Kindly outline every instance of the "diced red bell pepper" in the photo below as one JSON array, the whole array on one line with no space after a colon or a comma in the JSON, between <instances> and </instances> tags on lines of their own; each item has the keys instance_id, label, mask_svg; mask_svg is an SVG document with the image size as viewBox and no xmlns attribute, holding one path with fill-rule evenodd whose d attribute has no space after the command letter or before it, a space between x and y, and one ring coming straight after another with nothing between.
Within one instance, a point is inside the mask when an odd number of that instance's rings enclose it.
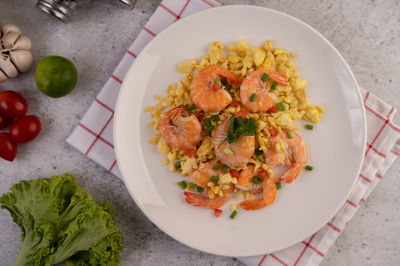
<instances>
[{"instance_id":1,"label":"diced red bell pepper","mask_svg":"<svg viewBox=\"0 0 400 266\"><path fill-rule=\"evenodd\" d=\"M219 209L214 209L214 216L218 218L219 216L220 218L220 214L221 215L223 211Z\"/></svg>"},{"instance_id":2,"label":"diced red bell pepper","mask_svg":"<svg viewBox=\"0 0 400 266\"><path fill-rule=\"evenodd\" d=\"M214 91L218 91L220 88L218 85L214 84L213 84L212 88Z\"/></svg>"},{"instance_id":3,"label":"diced red bell pepper","mask_svg":"<svg viewBox=\"0 0 400 266\"><path fill-rule=\"evenodd\" d=\"M259 178L267 178L268 176L268 174L266 170L262 169L260 169L257 174Z\"/></svg>"},{"instance_id":4,"label":"diced red bell pepper","mask_svg":"<svg viewBox=\"0 0 400 266\"><path fill-rule=\"evenodd\" d=\"M278 133L278 130L274 129L269 129L269 134L270 132L271 137L275 137Z\"/></svg>"},{"instance_id":5,"label":"diced red bell pepper","mask_svg":"<svg viewBox=\"0 0 400 266\"><path fill-rule=\"evenodd\" d=\"M201 122L203 120L204 116L201 114L200 113L197 117L197 119Z\"/></svg>"},{"instance_id":6,"label":"diced red bell pepper","mask_svg":"<svg viewBox=\"0 0 400 266\"><path fill-rule=\"evenodd\" d=\"M239 106L239 103L236 101L232 101L230 104L230 106L235 108Z\"/></svg>"},{"instance_id":7,"label":"diced red bell pepper","mask_svg":"<svg viewBox=\"0 0 400 266\"><path fill-rule=\"evenodd\" d=\"M249 113L249 111L247 110L242 110L238 111L235 115L235 117L242 117L243 119L246 118Z\"/></svg>"},{"instance_id":8,"label":"diced red bell pepper","mask_svg":"<svg viewBox=\"0 0 400 266\"><path fill-rule=\"evenodd\" d=\"M232 177L239 178L240 174L240 172L238 170L234 169L230 169L230 173Z\"/></svg>"},{"instance_id":9,"label":"diced red bell pepper","mask_svg":"<svg viewBox=\"0 0 400 266\"><path fill-rule=\"evenodd\" d=\"M269 109L268 112L270 113L274 113L278 112L278 110L275 104L274 106Z\"/></svg>"},{"instance_id":10,"label":"diced red bell pepper","mask_svg":"<svg viewBox=\"0 0 400 266\"><path fill-rule=\"evenodd\" d=\"M190 158L194 157L195 153L195 150L193 149L189 149L188 151L187 149L187 154L189 158Z\"/></svg>"}]
</instances>

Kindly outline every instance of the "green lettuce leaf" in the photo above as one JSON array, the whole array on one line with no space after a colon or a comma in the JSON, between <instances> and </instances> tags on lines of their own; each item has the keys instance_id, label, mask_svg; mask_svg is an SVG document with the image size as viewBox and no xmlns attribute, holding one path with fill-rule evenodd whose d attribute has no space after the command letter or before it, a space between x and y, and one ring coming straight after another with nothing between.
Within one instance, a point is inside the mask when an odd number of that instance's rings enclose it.
<instances>
[{"instance_id":1,"label":"green lettuce leaf","mask_svg":"<svg viewBox=\"0 0 400 266\"><path fill-rule=\"evenodd\" d=\"M108 201L102 206L97 205L84 189L79 188L74 177L67 174L63 176L54 176L50 179L43 179L23 181L13 185L9 192L0 197L1 207L7 209L10 213L14 222L20 226L22 233L21 237L23 242L15 265L51 265L66 261L67 265L118 265L120 260L119 253L122 249L123 238L119 230L115 225L112 209Z\"/></svg>"}]
</instances>

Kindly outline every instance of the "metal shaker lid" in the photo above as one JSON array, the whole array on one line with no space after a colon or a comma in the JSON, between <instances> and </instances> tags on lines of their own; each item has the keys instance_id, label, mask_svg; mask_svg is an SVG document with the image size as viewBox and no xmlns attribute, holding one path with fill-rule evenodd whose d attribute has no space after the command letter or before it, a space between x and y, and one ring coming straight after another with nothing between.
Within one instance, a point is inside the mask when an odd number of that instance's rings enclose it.
<instances>
[{"instance_id":1,"label":"metal shaker lid","mask_svg":"<svg viewBox=\"0 0 400 266\"><path fill-rule=\"evenodd\" d=\"M119 1L132 8L133 8L136 1L134 0L119 0Z\"/></svg>"},{"instance_id":2,"label":"metal shaker lid","mask_svg":"<svg viewBox=\"0 0 400 266\"><path fill-rule=\"evenodd\" d=\"M57 18L64 22L66 22L70 20L72 15L72 12L75 7L78 3L82 2L84 0L38 0L36 6L45 12L52 15ZM137 0L118 0L118 1L131 8L133 8L136 1Z\"/></svg>"},{"instance_id":3,"label":"metal shaker lid","mask_svg":"<svg viewBox=\"0 0 400 266\"><path fill-rule=\"evenodd\" d=\"M74 0L38 0L38 2L36 6L45 12L54 16L64 22L69 21L71 17L72 13L72 11L75 7L78 1Z\"/></svg>"}]
</instances>

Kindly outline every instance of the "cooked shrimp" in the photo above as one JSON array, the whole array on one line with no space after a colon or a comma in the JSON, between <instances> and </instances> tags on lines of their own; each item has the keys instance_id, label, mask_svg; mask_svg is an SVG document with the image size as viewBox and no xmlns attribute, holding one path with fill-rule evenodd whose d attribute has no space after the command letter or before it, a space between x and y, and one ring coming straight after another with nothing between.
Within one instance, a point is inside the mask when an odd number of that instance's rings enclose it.
<instances>
[{"instance_id":1,"label":"cooked shrimp","mask_svg":"<svg viewBox=\"0 0 400 266\"><path fill-rule=\"evenodd\" d=\"M241 79L234 74L228 70L222 67L214 65L211 65L204 68L194 77L190 87L191 90L190 95L193 102L198 108L204 111L209 112L219 112L231 103L232 99L229 93L222 84L219 85L215 84L215 80L219 79L219 83L221 78L225 78L227 80L227 84L231 84L239 86L241 83Z\"/></svg>"},{"instance_id":2,"label":"cooked shrimp","mask_svg":"<svg viewBox=\"0 0 400 266\"><path fill-rule=\"evenodd\" d=\"M165 141L172 147L178 149L185 150L189 150L195 148L202 138L201 134L202 130L202 126L196 116L189 114L181 105L175 108L168 111L160 122L160 127L159 125L160 132Z\"/></svg>"},{"instance_id":3,"label":"cooked shrimp","mask_svg":"<svg viewBox=\"0 0 400 266\"><path fill-rule=\"evenodd\" d=\"M240 90L240 96L242 104L248 109L253 112L265 112L269 109L275 105L278 100L276 96L270 91L273 81L275 81L279 84L283 85L287 85L288 83L285 76L277 72L270 70L263 69L261 68L250 73L244 80L241 85ZM265 73L269 75L267 82L263 82L262 78Z\"/></svg>"},{"instance_id":4,"label":"cooked shrimp","mask_svg":"<svg viewBox=\"0 0 400 266\"><path fill-rule=\"evenodd\" d=\"M262 183L262 197L261 199L253 200L247 200L240 203L240 207L246 210L256 210L261 209L273 203L276 197L277 191L275 179L272 177L267 177Z\"/></svg>"},{"instance_id":5,"label":"cooked shrimp","mask_svg":"<svg viewBox=\"0 0 400 266\"><path fill-rule=\"evenodd\" d=\"M227 201L229 201L231 195L233 191L233 185L230 185L228 189L221 191L223 192L223 196L221 197L217 195L215 195L215 197L211 199L207 197L203 197L197 194L196 194L189 192L184 192L185 197L186 196L185 200L187 203L197 207L199 207L211 209L215 209L219 208L224 205Z\"/></svg>"},{"instance_id":6,"label":"cooked shrimp","mask_svg":"<svg viewBox=\"0 0 400 266\"><path fill-rule=\"evenodd\" d=\"M295 180L300 172L304 167L307 161L308 157L307 149L305 144L303 140L297 133L292 131L291 134L292 138L288 138L287 131L288 130L284 130L282 134L279 134L269 139L270 148L267 152L264 157L265 161L269 166L273 166L282 163L288 167L284 173L280 176L279 180L287 183L291 183L294 179ZM282 150L282 145L279 144L284 143L284 147Z\"/></svg>"},{"instance_id":7,"label":"cooked shrimp","mask_svg":"<svg viewBox=\"0 0 400 266\"><path fill-rule=\"evenodd\" d=\"M268 142L268 146L270 147L267 152L264 156L265 163L269 166L274 166L279 164L284 163L285 160L287 156L285 151L287 150L287 143L283 135L278 133L274 136L269 138ZM277 144L279 147L279 149L277 149ZM283 149L281 148L283 143Z\"/></svg>"},{"instance_id":8,"label":"cooked shrimp","mask_svg":"<svg viewBox=\"0 0 400 266\"><path fill-rule=\"evenodd\" d=\"M255 146L255 136L241 136L233 143L229 143L225 141L230 124L230 120L228 118L219 125L215 131L214 136L213 143L216 156L220 161L222 163L230 167L231 168L235 168L243 166L249 161L252 156L254 152Z\"/></svg>"},{"instance_id":9,"label":"cooked shrimp","mask_svg":"<svg viewBox=\"0 0 400 266\"><path fill-rule=\"evenodd\" d=\"M249 164L247 168L243 169L240 173L240 175L237 181L236 187L242 190L249 191L254 194L258 193L262 191L262 184L254 184L253 179L256 175L260 178L264 178L264 180L267 176L267 172L263 169L259 167L256 172L254 164Z\"/></svg>"},{"instance_id":10,"label":"cooked shrimp","mask_svg":"<svg viewBox=\"0 0 400 266\"><path fill-rule=\"evenodd\" d=\"M204 167L195 170L190 174L190 178L198 185L205 187L207 184L213 176L218 176L222 174L222 170L217 170L213 169L213 167L218 164L216 164L211 161L209 161L205 163Z\"/></svg>"}]
</instances>

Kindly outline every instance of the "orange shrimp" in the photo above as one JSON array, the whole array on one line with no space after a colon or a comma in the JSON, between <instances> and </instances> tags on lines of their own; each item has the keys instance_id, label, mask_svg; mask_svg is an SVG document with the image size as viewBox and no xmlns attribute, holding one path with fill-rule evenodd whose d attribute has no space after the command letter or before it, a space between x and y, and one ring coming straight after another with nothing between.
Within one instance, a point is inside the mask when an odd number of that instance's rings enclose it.
<instances>
[{"instance_id":1,"label":"orange shrimp","mask_svg":"<svg viewBox=\"0 0 400 266\"><path fill-rule=\"evenodd\" d=\"M256 210L261 209L273 203L276 197L277 191L275 179L272 177L267 177L262 183L262 197L261 199L253 200L247 200L240 203L240 207L246 210Z\"/></svg>"},{"instance_id":2,"label":"orange shrimp","mask_svg":"<svg viewBox=\"0 0 400 266\"><path fill-rule=\"evenodd\" d=\"M279 84L287 86L288 82L285 76L279 73L274 71L261 68L250 73L244 80L241 85L240 90L240 96L242 104L248 109L253 112L265 112L269 109L275 105L278 100L276 96L270 90L273 81L275 81ZM267 82L262 81L263 74L268 74L269 76Z\"/></svg>"},{"instance_id":3,"label":"orange shrimp","mask_svg":"<svg viewBox=\"0 0 400 266\"><path fill-rule=\"evenodd\" d=\"M295 132L290 132L292 138L288 138L287 134L288 130L283 130L283 133L269 139L270 148L267 152L264 157L265 161L269 166L273 166L282 163L288 167L284 173L280 176L279 181L285 181L286 183L290 183L295 180L300 172L304 167L306 163L308 158L308 154L306 146L302 138ZM285 149L278 151L276 147L281 140L285 145Z\"/></svg>"},{"instance_id":4,"label":"orange shrimp","mask_svg":"<svg viewBox=\"0 0 400 266\"><path fill-rule=\"evenodd\" d=\"M222 110L231 103L232 99L229 93L222 84L218 85L215 84L215 80L222 78L226 78L228 84L231 84L239 86L241 83L241 79L234 74L228 70L222 67L214 65L210 65L202 69L193 79L190 88L191 90L190 95L193 102L198 108L204 111L209 112L218 112Z\"/></svg>"},{"instance_id":5,"label":"orange shrimp","mask_svg":"<svg viewBox=\"0 0 400 266\"><path fill-rule=\"evenodd\" d=\"M211 199L207 197L203 197L197 194L196 194L189 192L184 192L185 197L186 196L185 200L187 203L197 207L200 207L210 209L215 209L219 208L229 201L230 198L233 191L233 185L230 185L228 189L221 191L223 192L223 196L221 197L217 195L215 195L215 197Z\"/></svg>"},{"instance_id":6,"label":"orange shrimp","mask_svg":"<svg viewBox=\"0 0 400 266\"><path fill-rule=\"evenodd\" d=\"M246 164L250 159L254 153L255 145L255 136L241 136L233 143L229 143L225 141L230 124L230 120L227 119L219 125L215 131L214 135L213 144L217 159L222 163L232 168L240 167Z\"/></svg>"},{"instance_id":7,"label":"orange shrimp","mask_svg":"<svg viewBox=\"0 0 400 266\"><path fill-rule=\"evenodd\" d=\"M240 189L245 191L249 191L254 194L258 193L262 191L262 184L254 184L253 179L256 175L260 178L264 178L264 179L268 176L266 171L262 168L258 168L256 172L254 164L249 164L247 168L243 169L240 173L239 177L237 181L236 187Z\"/></svg>"},{"instance_id":8,"label":"orange shrimp","mask_svg":"<svg viewBox=\"0 0 400 266\"><path fill-rule=\"evenodd\" d=\"M278 133L274 136L269 138L268 142L268 146L270 147L267 152L264 156L265 163L269 166L274 166L285 162L286 156L285 150L278 150L276 149L276 145L280 145L282 142L284 145L285 149L287 149L287 143L283 135Z\"/></svg>"},{"instance_id":9,"label":"orange shrimp","mask_svg":"<svg viewBox=\"0 0 400 266\"><path fill-rule=\"evenodd\" d=\"M195 170L190 174L190 178L198 185L205 187L212 177L213 176L218 176L222 174L222 170L216 170L212 168L216 165L220 166L220 164L216 164L211 161L207 161L203 167Z\"/></svg>"},{"instance_id":10,"label":"orange shrimp","mask_svg":"<svg viewBox=\"0 0 400 266\"><path fill-rule=\"evenodd\" d=\"M168 111L160 122L159 129L162 136L167 143L172 147L178 149L185 150L189 150L195 148L197 144L201 141L202 137L201 135L202 127L199 121L195 115L190 115L181 105L175 108Z\"/></svg>"}]
</instances>

